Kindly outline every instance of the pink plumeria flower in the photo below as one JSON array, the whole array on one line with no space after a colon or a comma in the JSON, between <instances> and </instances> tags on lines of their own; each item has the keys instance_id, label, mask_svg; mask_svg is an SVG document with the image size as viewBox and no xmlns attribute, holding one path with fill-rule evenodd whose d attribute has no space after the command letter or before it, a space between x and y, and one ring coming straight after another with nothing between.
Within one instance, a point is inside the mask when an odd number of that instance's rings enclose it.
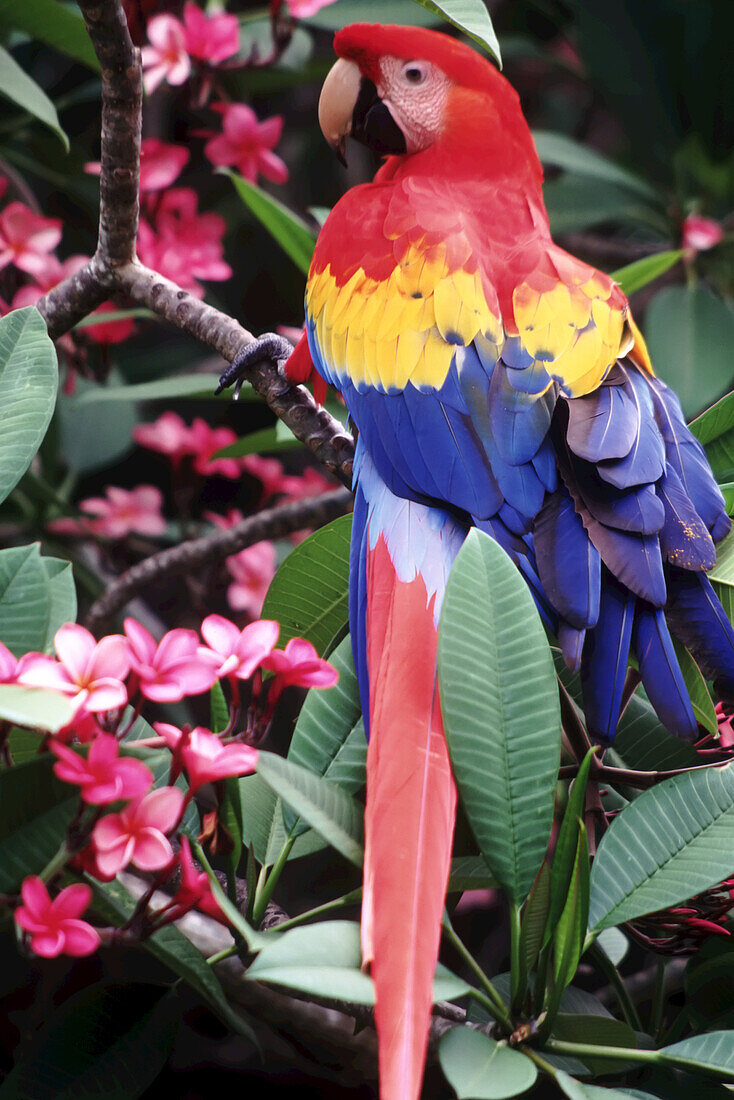
<instances>
[{"instance_id":1,"label":"pink plumeria flower","mask_svg":"<svg viewBox=\"0 0 734 1100\"><path fill-rule=\"evenodd\" d=\"M201 418L196 417L191 426L192 439L195 450L194 467L197 472L205 476L210 476L216 474L233 479L239 479L241 464L238 458L211 458L216 452L236 442L237 436L233 430L224 426L213 428Z\"/></svg>"},{"instance_id":2,"label":"pink plumeria flower","mask_svg":"<svg viewBox=\"0 0 734 1100\"><path fill-rule=\"evenodd\" d=\"M283 126L282 116L274 116L259 122L253 110L245 104L237 103L227 104L221 103L213 106L223 115L222 133L211 137L204 149L205 154L214 166L235 166L244 178L256 184L258 175L262 175L271 182L281 184L287 181L289 175L287 166L272 150L280 142Z\"/></svg>"},{"instance_id":3,"label":"pink plumeria flower","mask_svg":"<svg viewBox=\"0 0 734 1100\"><path fill-rule=\"evenodd\" d=\"M78 709L69 723L57 731L54 736L57 741L67 744L71 741L75 741L81 744L87 744L91 742L101 733L106 732L99 722L95 714L88 711L83 706Z\"/></svg>"},{"instance_id":4,"label":"pink plumeria flower","mask_svg":"<svg viewBox=\"0 0 734 1100\"><path fill-rule=\"evenodd\" d=\"M335 2L335 0L288 0L288 4L291 14L296 18L305 18L314 14L330 4Z\"/></svg>"},{"instance_id":5,"label":"pink plumeria flower","mask_svg":"<svg viewBox=\"0 0 734 1100\"><path fill-rule=\"evenodd\" d=\"M186 913L195 908L223 924L229 924L214 897L209 879L205 872L197 872L192 856L188 838L184 834L181 838L181 849L179 854L180 882L179 887L170 904L167 921L177 920Z\"/></svg>"},{"instance_id":6,"label":"pink plumeria flower","mask_svg":"<svg viewBox=\"0 0 734 1100\"><path fill-rule=\"evenodd\" d=\"M274 650L262 661L262 667L276 672L276 697L287 686L295 686L325 688L334 686L338 681L339 675L336 669L324 659L319 657L313 645L305 639L293 638L287 644L284 650Z\"/></svg>"},{"instance_id":7,"label":"pink plumeria flower","mask_svg":"<svg viewBox=\"0 0 734 1100\"><path fill-rule=\"evenodd\" d=\"M251 623L240 631L233 622L217 614L212 614L202 621L201 632L210 649L202 647L200 651L214 656L218 661L217 674L218 678L229 677L244 680L248 680L271 652L276 644L280 628L277 622L270 620L262 620Z\"/></svg>"},{"instance_id":8,"label":"pink plumeria flower","mask_svg":"<svg viewBox=\"0 0 734 1100\"><path fill-rule=\"evenodd\" d=\"M48 254L52 252L60 242L62 233L62 223L59 219L45 218L35 213L22 203L17 201L9 204L0 214L0 269L12 263L21 270L34 275L43 271L48 262Z\"/></svg>"},{"instance_id":9,"label":"pink plumeria flower","mask_svg":"<svg viewBox=\"0 0 734 1100\"><path fill-rule=\"evenodd\" d=\"M0 641L0 683L16 683L19 667L19 661L9 649Z\"/></svg>"},{"instance_id":10,"label":"pink plumeria flower","mask_svg":"<svg viewBox=\"0 0 734 1100\"><path fill-rule=\"evenodd\" d=\"M257 455L248 455L241 458L241 468L247 473L261 481L263 486L261 502L265 501L277 494L284 492L283 484L286 477L282 464L279 460L272 458L267 458Z\"/></svg>"},{"instance_id":11,"label":"pink plumeria flower","mask_svg":"<svg viewBox=\"0 0 734 1100\"><path fill-rule=\"evenodd\" d=\"M99 536L115 539L121 539L132 533L153 536L163 534L167 526L161 512L163 499L160 491L156 486L143 484L129 490L114 486L108 486L105 497L88 498L80 502L79 507L81 511L95 517L90 524L92 531Z\"/></svg>"},{"instance_id":12,"label":"pink plumeria flower","mask_svg":"<svg viewBox=\"0 0 734 1100\"><path fill-rule=\"evenodd\" d=\"M226 558L226 567L233 581L227 588L227 600L233 611L245 612L251 617L259 616L276 569L276 550L272 541L263 541Z\"/></svg>"},{"instance_id":13,"label":"pink plumeria flower","mask_svg":"<svg viewBox=\"0 0 734 1100\"><path fill-rule=\"evenodd\" d=\"M158 644L148 630L132 618L125 618L124 629L128 644L131 668L139 681L141 693L147 698L157 702L176 702L189 695L197 695L209 690L217 679L216 669L219 662L214 654L203 653L198 636L194 631L181 628L168 631Z\"/></svg>"},{"instance_id":14,"label":"pink plumeria flower","mask_svg":"<svg viewBox=\"0 0 734 1100\"><path fill-rule=\"evenodd\" d=\"M180 756L181 761L187 772L191 795L204 784L232 776L243 776L251 773L256 769L258 753L256 749L246 745L235 743L225 745L209 730L203 727L196 727L187 735L173 725L158 722L154 724L154 728L172 750Z\"/></svg>"},{"instance_id":15,"label":"pink plumeria flower","mask_svg":"<svg viewBox=\"0 0 734 1100\"><path fill-rule=\"evenodd\" d=\"M138 253L141 261L184 287L197 297L203 297L203 290L197 280L223 281L231 277L232 269L223 259L222 239L226 228L225 220L215 213L199 214L197 193L192 188L171 188L163 194L156 213L155 229L143 218L140 222L138 240Z\"/></svg>"},{"instance_id":16,"label":"pink plumeria flower","mask_svg":"<svg viewBox=\"0 0 734 1100\"><path fill-rule=\"evenodd\" d=\"M131 802L119 813L107 815L97 822L92 833L96 865L105 877L117 874L131 863L142 871L155 871L166 867L175 856L166 835L172 831L179 821L184 799L184 793L176 787L164 787L150 792L140 799Z\"/></svg>"},{"instance_id":17,"label":"pink plumeria flower","mask_svg":"<svg viewBox=\"0 0 734 1100\"><path fill-rule=\"evenodd\" d=\"M191 73L191 63L186 48L184 27L178 19L168 13L151 17L147 25L147 36L150 44L142 48L141 57L144 74L144 86L148 95L152 94L165 79L171 85L178 86L184 83Z\"/></svg>"},{"instance_id":18,"label":"pink plumeria flower","mask_svg":"<svg viewBox=\"0 0 734 1100\"><path fill-rule=\"evenodd\" d=\"M112 319L86 326L78 333L100 345L108 345L120 343L127 339L135 330L135 321L129 317L123 317L118 320ZM112 301L106 301L101 304L90 316L120 313L120 311Z\"/></svg>"},{"instance_id":19,"label":"pink plumeria flower","mask_svg":"<svg viewBox=\"0 0 734 1100\"><path fill-rule=\"evenodd\" d=\"M51 738L49 742L50 750L58 757L53 771L62 781L80 786L82 800L88 804L103 805L122 799L137 799L146 793L153 784L153 776L150 770L143 762L136 759L119 756L119 744L114 736L101 732L92 742L86 759L65 745Z\"/></svg>"},{"instance_id":20,"label":"pink plumeria flower","mask_svg":"<svg viewBox=\"0 0 734 1100\"><path fill-rule=\"evenodd\" d=\"M62 890L52 901L44 882L38 876L28 876L21 886L22 905L16 909L14 915L16 923L30 935L30 945L35 954L42 957L53 958L62 954L77 957L90 955L100 946L99 933L88 923L79 919L90 903L92 896L91 888L85 884L73 884Z\"/></svg>"},{"instance_id":21,"label":"pink plumeria flower","mask_svg":"<svg viewBox=\"0 0 734 1100\"><path fill-rule=\"evenodd\" d=\"M723 227L715 220L700 215L690 214L683 222L682 246L689 259L697 252L711 249L722 241L724 234Z\"/></svg>"},{"instance_id":22,"label":"pink plumeria flower","mask_svg":"<svg viewBox=\"0 0 734 1100\"><path fill-rule=\"evenodd\" d=\"M332 490L336 487L335 482L312 467L307 467L300 476L289 475L282 479L281 489L290 500L298 500L316 496Z\"/></svg>"},{"instance_id":23,"label":"pink plumeria flower","mask_svg":"<svg viewBox=\"0 0 734 1100\"><path fill-rule=\"evenodd\" d=\"M194 445L191 431L180 416L174 412L166 411L152 423L140 424L134 428L132 435L136 443L146 448L168 456L174 466L178 466L184 457L194 453Z\"/></svg>"},{"instance_id":24,"label":"pink plumeria flower","mask_svg":"<svg viewBox=\"0 0 734 1100\"><path fill-rule=\"evenodd\" d=\"M190 56L211 65L216 65L238 53L240 46L240 36L239 21L237 17L223 12L207 15L194 3L189 0L184 7L184 33L186 50Z\"/></svg>"},{"instance_id":25,"label":"pink plumeria flower","mask_svg":"<svg viewBox=\"0 0 734 1100\"><path fill-rule=\"evenodd\" d=\"M141 143L140 162L140 193L158 192L169 187L174 183L189 160L190 152L185 146L165 143L157 138L144 138ZM102 162L89 162L84 165L85 172L95 175L100 175Z\"/></svg>"},{"instance_id":26,"label":"pink plumeria flower","mask_svg":"<svg viewBox=\"0 0 734 1100\"><path fill-rule=\"evenodd\" d=\"M715 707L715 711L718 725L719 739L720 746L727 749L734 747L734 711L727 712L720 701Z\"/></svg>"},{"instance_id":27,"label":"pink plumeria flower","mask_svg":"<svg viewBox=\"0 0 734 1100\"><path fill-rule=\"evenodd\" d=\"M127 701L127 690L123 682L129 671L130 663L126 641L121 635L106 636L97 643L94 637L87 629L72 622L60 627L53 640L58 662L42 654L30 653L21 658L17 681L27 686L51 688L70 696L75 709L84 706L88 712L98 713L124 706Z\"/></svg>"}]
</instances>

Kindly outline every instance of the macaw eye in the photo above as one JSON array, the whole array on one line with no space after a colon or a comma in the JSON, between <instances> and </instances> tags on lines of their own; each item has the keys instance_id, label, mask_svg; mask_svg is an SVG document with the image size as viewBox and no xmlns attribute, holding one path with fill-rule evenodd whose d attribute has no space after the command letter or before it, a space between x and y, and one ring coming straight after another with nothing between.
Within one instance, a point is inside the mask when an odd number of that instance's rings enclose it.
<instances>
[{"instance_id":1,"label":"macaw eye","mask_svg":"<svg viewBox=\"0 0 734 1100\"><path fill-rule=\"evenodd\" d=\"M426 80L428 73L428 65L422 62L410 61L403 67L402 74L404 78L409 84L416 85L420 85Z\"/></svg>"}]
</instances>

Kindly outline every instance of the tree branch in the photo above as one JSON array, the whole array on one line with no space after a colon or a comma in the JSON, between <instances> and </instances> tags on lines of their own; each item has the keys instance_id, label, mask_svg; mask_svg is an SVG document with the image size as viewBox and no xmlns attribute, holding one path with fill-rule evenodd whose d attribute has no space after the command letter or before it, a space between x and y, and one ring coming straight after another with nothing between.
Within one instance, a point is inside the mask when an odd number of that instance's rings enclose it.
<instances>
[{"instance_id":1,"label":"tree branch","mask_svg":"<svg viewBox=\"0 0 734 1100\"><path fill-rule=\"evenodd\" d=\"M346 513L351 507L352 495L346 488L340 488L333 492L299 501L278 505L246 518L230 528L168 548L143 560L130 568L93 604L86 618L86 625L91 631L97 629L126 603L144 589L173 575L192 572L205 565L220 561L226 557L265 539L279 538L308 527L318 527Z\"/></svg>"},{"instance_id":2,"label":"tree branch","mask_svg":"<svg viewBox=\"0 0 734 1100\"><path fill-rule=\"evenodd\" d=\"M61 336L111 296L120 295L146 307L231 361L242 347L256 339L235 320L194 297L180 287L137 261L135 249L139 210L140 139L142 110L142 72L139 53L131 41L121 0L77 0L102 70L102 103L99 245L93 258L74 275L62 281L38 301L37 306L45 319L52 339ZM339 422L315 402L306 388L291 386L273 362L261 361L247 371L247 379L273 410L322 463L346 484L350 485L354 441Z\"/></svg>"}]
</instances>

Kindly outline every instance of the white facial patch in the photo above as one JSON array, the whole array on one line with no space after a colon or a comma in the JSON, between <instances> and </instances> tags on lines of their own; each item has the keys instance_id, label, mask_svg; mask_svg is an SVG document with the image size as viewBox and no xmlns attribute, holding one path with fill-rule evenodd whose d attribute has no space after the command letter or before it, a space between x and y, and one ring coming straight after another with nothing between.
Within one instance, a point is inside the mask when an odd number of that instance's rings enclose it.
<instances>
[{"instance_id":1,"label":"white facial patch","mask_svg":"<svg viewBox=\"0 0 734 1100\"><path fill-rule=\"evenodd\" d=\"M439 68L424 60L406 60L394 57L384 57L380 64L380 80L377 86L378 94L387 107L406 139L407 153L414 153L426 148L436 140L442 129L446 102L452 82Z\"/></svg>"}]
</instances>

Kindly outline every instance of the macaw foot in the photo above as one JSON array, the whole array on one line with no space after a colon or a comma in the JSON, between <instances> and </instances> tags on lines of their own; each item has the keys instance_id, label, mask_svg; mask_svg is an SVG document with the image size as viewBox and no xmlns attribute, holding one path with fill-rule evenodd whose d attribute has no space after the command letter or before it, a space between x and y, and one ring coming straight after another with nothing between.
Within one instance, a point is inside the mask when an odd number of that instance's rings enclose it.
<instances>
[{"instance_id":1,"label":"macaw foot","mask_svg":"<svg viewBox=\"0 0 734 1100\"><path fill-rule=\"evenodd\" d=\"M218 394L231 385L235 384L234 400L238 399L240 390L248 372L252 366L264 360L270 360L279 365L287 360L293 351L293 345L284 337L274 333L267 333L243 347L238 351L228 367L220 377L218 386L214 394Z\"/></svg>"}]
</instances>

